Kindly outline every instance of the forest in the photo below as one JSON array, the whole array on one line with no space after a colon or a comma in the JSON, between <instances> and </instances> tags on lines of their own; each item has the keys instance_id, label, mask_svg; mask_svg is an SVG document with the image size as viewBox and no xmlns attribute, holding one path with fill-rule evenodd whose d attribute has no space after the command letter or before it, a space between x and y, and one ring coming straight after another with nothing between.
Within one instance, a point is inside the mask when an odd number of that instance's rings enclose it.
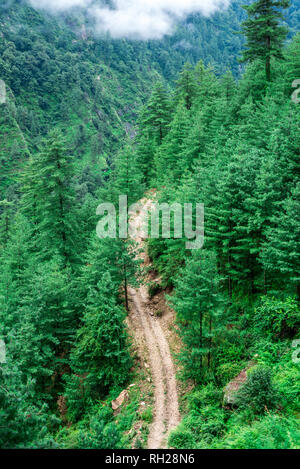
<instances>
[{"instance_id":1,"label":"forest","mask_svg":"<svg viewBox=\"0 0 300 469\"><path fill-rule=\"evenodd\" d=\"M208 18L197 12L180 21L174 33L160 40L132 40L93 36L85 15L68 12L58 16L34 8L25 1L12 0L0 6L0 81L5 84L6 96L0 103L0 340L5 346L5 360L0 358L0 449L149 449L154 423L158 421L157 379L151 359L151 349L137 344L138 324L134 322L140 307L158 304L154 314L143 322L170 344L159 352L171 357L179 408L177 418L164 433L160 447L176 449L300 449L299 411L300 323L300 1L277 0L233 1L228 8ZM187 237L176 237L175 217L171 217L171 236L145 239L142 243L119 236L100 239L96 233L100 203L119 204L119 195L127 195L129 205L145 199L164 204L205 204L205 241L202 249L186 250ZM115 409L114 404L122 394L127 398ZM146 304L135 293L146 291Z\"/></svg>"}]
</instances>

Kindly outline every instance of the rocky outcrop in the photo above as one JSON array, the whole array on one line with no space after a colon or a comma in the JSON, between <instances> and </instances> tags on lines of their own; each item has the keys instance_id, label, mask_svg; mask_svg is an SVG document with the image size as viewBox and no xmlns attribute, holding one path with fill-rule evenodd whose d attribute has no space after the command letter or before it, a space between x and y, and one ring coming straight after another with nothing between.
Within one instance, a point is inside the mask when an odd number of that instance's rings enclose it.
<instances>
[{"instance_id":1,"label":"rocky outcrop","mask_svg":"<svg viewBox=\"0 0 300 469\"><path fill-rule=\"evenodd\" d=\"M118 398L112 401L112 408L114 411L119 409L123 404L124 402L128 400L129 395L127 390L125 390L121 392L121 393L118 397Z\"/></svg>"},{"instance_id":2,"label":"rocky outcrop","mask_svg":"<svg viewBox=\"0 0 300 469\"><path fill-rule=\"evenodd\" d=\"M224 397L223 401L225 405L234 405L236 401L236 394L239 389L244 385L247 380L247 373L256 363L255 361L251 361L246 368L241 371L238 376L236 376L233 380L228 383L224 390Z\"/></svg>"}]
</instances>

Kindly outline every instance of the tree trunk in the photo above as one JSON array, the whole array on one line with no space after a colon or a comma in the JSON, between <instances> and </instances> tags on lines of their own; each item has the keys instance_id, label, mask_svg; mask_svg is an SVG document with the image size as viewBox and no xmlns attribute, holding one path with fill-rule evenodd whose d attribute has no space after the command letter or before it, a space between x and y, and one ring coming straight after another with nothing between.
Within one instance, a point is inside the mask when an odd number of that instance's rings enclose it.
<instances>
[{"instance_id":1,"label":"tree trunk","mask_svg":"<svg viewBox=\"0 0 300 469\"><path fill-rule=\"evenodd\" d=\"M210 316L209 325L209 332L210 336L209 341L209 345L208 362L208 366L209 370L211 366L212 350L212 319Z\"/></svg>"},{"instance_id":2,"label":"tree trunk","mask_svg":"<svg viewBox=\"0 0 300 469\"><path fill-rule=\"evenodd\" d=\"M267 49L266 66L266 78L269 83L271 80L271 59L270 55L271 43L271 39L269 35L266 40L267 42Z\"/></svg>"},{"instance_id":3,"label":"tree trunk","mask_svg":"<svg viewBox=\"0 0 300 469\"><path fill-rule=\"evenodd\" d=\"M128 290L128 286L127 277L126 266L124 266L124 286L125 302L125 306L128 313L129 311L129 307Z\"/></svg>"},{"instance_id":4,"label":"tree trunk","mask_svg":"<svg viewBox=\"0 0 300 469\"><path fill-rule=\"evenodd\" d=\"M199 344L201 350L203 346L203 316L201 312L200 314L200 339ZM200 366L201 370L202 368L202 362L203 356L202 358L202 353L201 351Z\"/></svg>"}]
</instances>

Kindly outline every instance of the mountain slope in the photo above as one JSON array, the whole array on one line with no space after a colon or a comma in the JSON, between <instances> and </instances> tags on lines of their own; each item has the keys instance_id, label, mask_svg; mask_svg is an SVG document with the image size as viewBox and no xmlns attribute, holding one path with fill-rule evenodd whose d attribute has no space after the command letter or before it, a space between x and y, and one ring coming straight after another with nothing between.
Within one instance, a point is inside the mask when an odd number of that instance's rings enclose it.
<instances>
[{"instance_id":1,"label":"mountain slope","mask_svg":"<svg viewBox=\"0 0 300 469\"><path fill-rule=\"evenodd\" d=\"M7 135L6 144L1 144L1 157L9 175L27 155L27 147L33 153L37 151L41 139L52 127L60 127L65 134L70 153L75 156L81 170L85 168L99 174L111 160L126 135L130 138L134 133L133 127L139 109L147 98L154 82L161 76L171 83L177 75L178 71L186 61L196 62L202 58L206 64L212 63L219 74L230 68L236 76L240 67L237 60L244 39L238 33L244 13L240 6L242 1L234 1L228 10L219 12L207 19L199 14L192 15L179 25L171 36L167 36L161 41L144 41L115 40L108 38L96 38L92 36L85 17L68 14L58 17L31 8L22 0L11 0L0 7L0 77L11 91L15 123L21 133L15 142L14 132ZM299 0L294 1L287 17L294 31L299 24ZM27 143L24 148L17 143L19 138ZM7 187L11 178L1 184Z\"/></svg>"}]
</instances>

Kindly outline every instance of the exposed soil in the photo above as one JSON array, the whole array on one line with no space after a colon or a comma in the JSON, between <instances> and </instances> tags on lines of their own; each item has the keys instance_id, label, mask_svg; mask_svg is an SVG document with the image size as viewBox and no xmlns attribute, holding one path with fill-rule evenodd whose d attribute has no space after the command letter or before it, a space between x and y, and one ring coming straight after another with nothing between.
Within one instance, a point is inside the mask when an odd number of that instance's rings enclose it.
<instances>
[{"instance_id":1,"label":"exposed soil","mask_svg":"<svg viewBox=\"0 0 300 469\"><path fill-rule=\"evenodd\" d=\"M168 435L170 431L178 425L180 421L180 417L175 366L174 365L168 340L170 335L168 327L172 314L167 306L163 295L157 295L150 300L146 285L141 285L138 289L129 288L130 302L130 309L129 322L135 337L138 354L142 357L148 356L154 389L154 417L150 429L148 440L148 449L153 449L166 448ZM132 218L131 225L137 230L141 228L147 212L153 203L151 200L143 199L141 202L142 210ZM141 233L136 239L141 249L139 256L143 259L145 265L149 266L149 262L145 250ZM161 318L154 316L158 309L163 314Z\"/></svg>"}]
</instances>

